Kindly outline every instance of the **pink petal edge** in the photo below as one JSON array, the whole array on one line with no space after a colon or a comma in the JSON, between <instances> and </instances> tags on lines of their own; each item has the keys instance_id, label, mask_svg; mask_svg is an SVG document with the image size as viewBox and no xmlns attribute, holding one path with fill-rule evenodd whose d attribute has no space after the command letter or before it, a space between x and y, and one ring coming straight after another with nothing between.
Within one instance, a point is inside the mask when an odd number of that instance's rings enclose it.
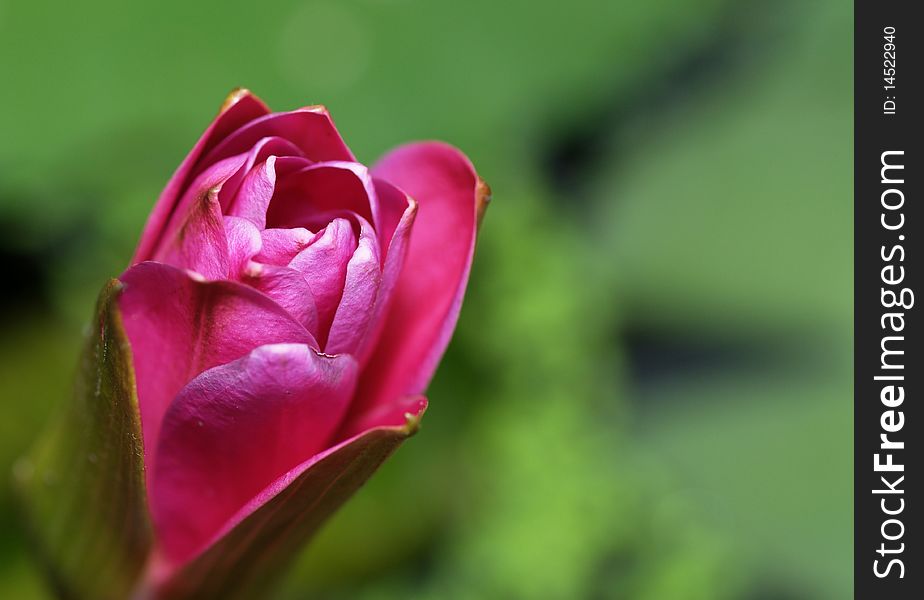
<instances>
[{"instance_id":1,"label":"pink petal edge","mask_svg":"<svg viewBox=\"0 0 924 600\"><path fill-rule=\"evenodd\" d=\"M350 355L327 356L304 344L270 344L255 348L248 355L205 371L184 387L166 412L157 445L157 462L150 486L151 509L160 550L168 561L179 564L198 552L223 524L274 480L325 449L348 406L355 389L358 366Z\"/></svg>"},{"instance_id":2,"label":"pink petal edge","mask_svg":"<svg viewBox=\"0 0 924 600\"><path fill-rule=\"evenodd\" d=\"M366 415L360 424L362 428L359 432L308 459L279 477L251 499L235 514L203 545L198 553L180 564L171 561L156 549L149 566L147 578L152 588L156 588L167 582L185 566L195 560L268 502L287 488L301 476L326 459L348 448L365 437L381 431L390 431L407 438L416 433L428 404L427 399L422 396L401 398L391 406L382 406L372 413Z\"/></svg>"},{"instance_id":3,"label":"pink petal edge","mask_svg":"<svg viewBox=\"0 0 924 600\"><path fill-rule=\"evenodd\" d=\"M317 342L304 327L266 295L241 283L229 281L206 281L185 271L161 263L143 262L128 269L120 278L124 287L118 299L123 325L131 346L145 442L145 462L149 478L156 464L155 441L159 438L162 420L171 403L183 387L202 371L237 359L259 346L269 343L305 343L317 348Z\"/></svg>"},{"instance_id":4,"label":"pink petal edge","mask_svg":"<svg viewBox=\"0 0 924 600\"><path fill-rule=\"evenodd\" d=\"M489 198L489 189L478 176L469 160L456 148L440 142L421 142L400 147L390 152L372 169L373 175L398 187L418 202L418 212L409 243L408 255L395 288L393 303L387 314L383 331L372 356L361 377L357 398L361 403L352 414L362 414L401 396L423 394L449 341L457 320L472 261L479 221ZM345 425L345 433L355 432L358 428L352 420Z\"/></svg>"},{"instance_id":5,"label":"pink petal edge","mask_svg":"<svg viewBox=\"0 0 924 600\"><path fill-rule=\"evenodd\" d=\"M189 177L201 157L224 138L250 121L270 113L269 108L247 89L236 89L230 93L224 102L218 114L174 173L159 198L147 221L131 263L135 264L151 258L160 242L163 232L179 201L181 194L188 184Z\"/></svg>"}]
</instances>

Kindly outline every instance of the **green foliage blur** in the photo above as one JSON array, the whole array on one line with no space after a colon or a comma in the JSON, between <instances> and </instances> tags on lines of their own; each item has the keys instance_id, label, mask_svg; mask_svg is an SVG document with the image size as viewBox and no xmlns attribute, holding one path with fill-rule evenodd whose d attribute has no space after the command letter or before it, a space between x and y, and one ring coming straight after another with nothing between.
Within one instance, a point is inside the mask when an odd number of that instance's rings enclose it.
<instances>
[{"instance_id":1,"label":"green foliage blur","mask_svg":"<svg viewBox=\"0 0 924 600\"><path fill-rule=\"evenodd\" d=\"M430 391L431 405L421 430L329 524L301 556L277 598L749 600L843 599L852 594L852 15L850 3L828 0L493 1L377 0L289 0L275 3L0 0L0 256L5 272L0 317L0 471L7 473L68 390L83 328L102 282L122 271L156 195L233 86L247 86L278 110L325 103L357 156L369 163L394 144L418 138L443 138L466 151L494 190L458 332ZM30 555L11 494L0 490L0 598L50 598Z\"/></svg>"}]
</instances>

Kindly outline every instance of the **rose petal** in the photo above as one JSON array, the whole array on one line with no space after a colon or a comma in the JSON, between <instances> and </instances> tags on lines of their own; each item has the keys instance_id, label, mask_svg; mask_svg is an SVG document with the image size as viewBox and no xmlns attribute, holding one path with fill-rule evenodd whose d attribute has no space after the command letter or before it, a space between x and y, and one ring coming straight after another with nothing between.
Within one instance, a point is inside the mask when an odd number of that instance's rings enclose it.
<instances>
[{"instance_id":1,"label":"rose petal","mask_svg":"<svg viewBox=\"0 0 924 600\"><path fill-rule=\"evenodd\" d=\"M195 376L207 369L237 359L261 344L287 342L308 344L316 348L317 343L308 331L268 297L242 284L226 281L205 282L174 267L155 262L143 262L127 270L120 278L125 288L118 302L132 351L145 443L145 461L150 477L155 460L154 449L164 413L178 392Z\"/></svg>"},{"instance_id":2,"label":"rose petal","mask_svg":"<svg viewBox=\"0 0 924 600\"><path fill-rule=\"evenodd\" d=\"M323 218L332 213L354 212L379 227L374 217L378 202L373 181L366 168L358 163L335 161L315 164L288 173L283 177L278 177L277 189L267 214L267 227L278 228L304 227L315 229L324 225Z\"/></svg>"},{"instance_id":3,"label":"rose petal","mask_svg":"<svg viewBox=\"0 0 924 600\"><path fill-rule=\"evenodd\" d=\"M273 136L282 137L292 142L300 148L305 157L313 161L338 160L351 161L355 159L337 131L329 114L324 107L316 106L289 112L269 114L253 120L230 134L207 155L203 162L208 164L247 150L255 145L259 139Z\"/></svg>"},{"instance_id":4,"label":"rose petal","mask_svg":"<svg viewBox=\"0 0 924 600\"><path fill-rule=\"evenodd\" d=\"M225 214L244 218L250 220L260 231L266 227L266 213L274 193L276 183L275 156L269 156L265 161L252 168L244 177L238 190L230 204L225 210Z\"/></svg>"},{"instance_id":5,"label":"rose petal","mask_svg":"<svg viewBox=\"0 0 924 600\"><path fill-rule=\"evenodd\" d=\"M133 264L152 258L161 242L165 228L183 192L187 187L190 176L203 154L208 152L229 134L251 121L269 113L269 109L256 97L247 90L235 90L227 98L219 114L208 127L173 175L160 196L148 219L132 260Z\"/></svg>"},{"instance_id":6,"label":"rose petal","mask_svg":"<svg viewBox=\"0 0 924 600\"><path fill-rule=\"evenodd\" d=\"M373 170L373 174L399 187L419 203L406 261L394 291L394 298L373 355L363 373L356 399L363 404L351 412L357 420L364 410L372 410L403 396L421 393L427 386L448 342L457 319L472 260L479 216L487 201L488 191L465 156L455 148L442 143L428 142L401 147L386 155ZM355 431L348 423L346 432Z\"/></svg>"},{"instance_id":7,"label":"rose petal","mask_svg":"<svg viewBox=\"0 0 924 600\"><path fill-rule=\"evenodd\" d=\"M289 267L251 263L247 269L244 281L258 290L270 297L298 321L317 339L319 334L317 308L310 286L302 273Z\"/></svg>"},{"instance_id":8,"label":"rose petal","mask_svg":"<svg viewBox=\"0 0 924 600\"><path fill-rule=\"evenodd\" d=\"M363 326L349 326L345 322L361 320L354 316L350 319L344 319L345 323L341 325L337 320L341 315L340 307L328 338L328 346L331 352L350 351L364 367L384 325L384 316L390 307L393 291L406 257L408 244L417 210L417 203L389 184L385 184L401 196L405 208L390 240L383 265L375 270L378 284L373 302L368 304L368 299L350 301L350 308L343 310L345 316L360 310L364 316ZM348 276L341 308L348 297L359 296L359 292L346 293L351 288Z\"/></svg>"},{"instance_id":9,"label":"rose petal","mask_svg":"<svg viewBox=\"0 0 924 600\"><path fill-rule=\"evenodd\" d=\"M357 366L351 356L322 356L305 344L274 344L257 348L245 357L203 372L181 391L165 416L157 451L157 464L151 487L152 513L161 551L168 561L179 563L194 555L231 517L280 476L324 449L347 407L355 386Z\"/></svg>"},{"instance_id":10,"label":"rose petal","mask_svg":"<svg viewBox=\"0 0 924 600\"><path fill-rule=\"evenodd\" d=\"M349 261L357 247L356 236L350 223L345 218L336 218L321 232L315 241L296 256L287 266L302 273L309 284L317 311L319 332L318 341L324 349L327 339L326 333L329 329L341 298Z\"/></svg>"},{"instance_id":11,"label":"rose petal","mask_svg":"<svg viewBox=\"0 0 924 600\"><path fill-rule=\"evenodd\" d=\"M255 258L256 262L275 265L286 265L300 252L316 239L316 235L305 228L298 227L290 229L266 229L261 232L262 246L260 253Z\"/></svg>"},{"instance_id":12,"label":"rose petal","mask_svg":"<svg viewBox=\"0 0 924 600\"><path fill-rule=\"evenodd\" d=\"M261 251L262 243L261 233L251 221L245 218L234 216L225 216L223 220L225 236L227 241L228 255L230 268L227 278L239 280L253 257Z\"/></svg>"},{"instance_id":13,"label":"rose petal","mask_svg":"<svg viewBox=\"0 0 924 600\"><path fill-rule=\"evenodd\" d=\"M341 298L332 322L324 351L333 354L345 353L354 354L359 358L359 351L374 324L375 304L382 278L382 266L378 242L374 232L368 222L361 218L360 234L357 247L348 263Z\"/></svg>"}]
</instances>

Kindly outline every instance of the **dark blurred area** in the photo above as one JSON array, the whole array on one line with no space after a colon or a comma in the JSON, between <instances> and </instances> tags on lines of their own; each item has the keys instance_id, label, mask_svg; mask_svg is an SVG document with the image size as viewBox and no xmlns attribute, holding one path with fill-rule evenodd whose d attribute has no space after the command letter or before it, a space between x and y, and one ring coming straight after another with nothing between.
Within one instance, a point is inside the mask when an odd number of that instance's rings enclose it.
<instances>
[{"instance_id":1,"label":"dark blurred area","mask_svg":"<svg viewBox=\"0 0 924 600\"><path fill-rule=\"evenodd\" d=\"M465 150L494 190L458 331L432 388L424 427L328 525L302 555L277 598L429 598L802 600L850 597L852 590L852 5L834 0L537 1L311 0L273 3L0 0L0 261L6 273L0 305L0 470L7 473L67 393L82 332L101 284L124 269L148 212L168 178L233 86L247 86L278 110L325 103L357 156L367 164L396 143L423 138L445 139ZM0 490L0 598L50 598L30 556L8 486Z\"/></svg>"}]
</instances>

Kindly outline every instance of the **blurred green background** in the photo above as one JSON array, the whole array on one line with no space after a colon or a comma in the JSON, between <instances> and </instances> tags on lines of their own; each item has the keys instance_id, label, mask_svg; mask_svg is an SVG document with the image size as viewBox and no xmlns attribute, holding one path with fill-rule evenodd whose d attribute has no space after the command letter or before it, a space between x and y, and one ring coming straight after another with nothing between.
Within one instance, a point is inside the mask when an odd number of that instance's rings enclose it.
<instances>
[{"instance_id":1,"label":"blurred green background","mask_svg":"<svg viewBox=\"0 0 924 600\"><path fill-rule=\"evenodd\" d=\"M307 0L272 3L0 0L0 260L6 273L0 305L0 471L7 473L68 389L82 331L101 283L124 268L155 196L233 86L248 86L277 110L326 103L356 154L366 162L409 138L442 138L466 150L494 191L457 335L434 382L425 426L325 528L278 591L278 598L720 599L751 600L843 599L852 594L852 15L850 3L832 0L507 1ZM0 491L0 598L48 598L39 573L29 557L10 492Z\"/></svg>"}]
</instances>

